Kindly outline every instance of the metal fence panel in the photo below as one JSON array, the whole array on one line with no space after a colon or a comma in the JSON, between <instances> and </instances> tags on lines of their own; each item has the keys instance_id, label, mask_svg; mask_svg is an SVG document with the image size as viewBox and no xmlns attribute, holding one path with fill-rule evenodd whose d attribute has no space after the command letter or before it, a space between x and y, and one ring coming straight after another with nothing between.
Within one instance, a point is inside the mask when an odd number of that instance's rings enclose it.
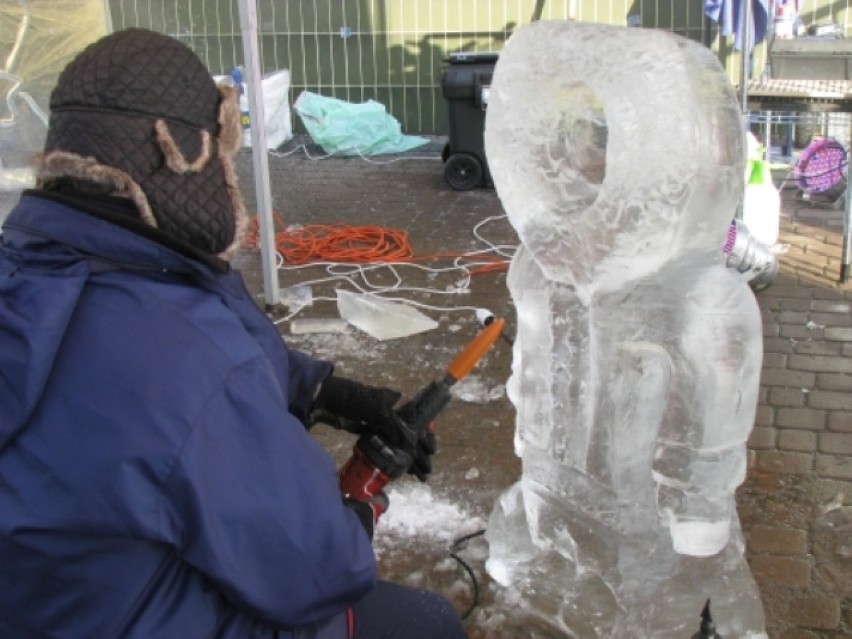
<instances>
[{"instance_id":1,"label":"metal fence panel","mask_svg":"<svg viewBox=\"0 0 852 639\"><path fill-rule=\"evenodd\" d=\"M564 19L624 25L630 20L643 27L669 30L697 41L709 42L735 84L739 82L740 58L728 38L719 38L716 27L704 16L704 0L361 0L258 0L259 34L263 73L287 67L291 75L291 100L304 89L358 103L370 99L380 101L402 124L404 131L414 133L445 133L447 111L440 87L442 60L455 51L499 51L510 34L518 27L538 19ZM214 74L224 74L243 62L238 13L235 0L109 0L114 28L137 26L151 28L180 38L198 52ZM848 28L850 0L801 0L802 17L806 24L835 21ZM753 71L759 73L766 61L764 44L755 49Z\"/></svg>"}]
</instances>

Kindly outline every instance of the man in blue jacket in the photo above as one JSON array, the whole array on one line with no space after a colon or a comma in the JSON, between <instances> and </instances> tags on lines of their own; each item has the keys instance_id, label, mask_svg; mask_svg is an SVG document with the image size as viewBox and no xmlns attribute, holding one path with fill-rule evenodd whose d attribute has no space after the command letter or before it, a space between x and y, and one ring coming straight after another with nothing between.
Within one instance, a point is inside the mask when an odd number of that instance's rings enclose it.
<instances>
[{"instance_id":1,"label":"man in blue jacket","mask_svg":"<svg viewBox=\"0 0 852 639\"><path fill-rule=\"evenodd\" d=\"M137 28L107 36L83 51L63 72L51 97L51 120L44 153L37 160L38 188L26 192L5 222L0 249L0 637L234 638L238 637L454 639L465 635L450 602L435 594L376 581L371 504L343 502L332 461L307 433L314 413L360 432L395 426L391 392L332 377L332 365L289 350L226 261L237 251L246 217L231 160L242 139L235 91L217 86L191 50L174 39ZM433 447L401 444L399 454L427 473Z\"/></svg>"}]
</instances>

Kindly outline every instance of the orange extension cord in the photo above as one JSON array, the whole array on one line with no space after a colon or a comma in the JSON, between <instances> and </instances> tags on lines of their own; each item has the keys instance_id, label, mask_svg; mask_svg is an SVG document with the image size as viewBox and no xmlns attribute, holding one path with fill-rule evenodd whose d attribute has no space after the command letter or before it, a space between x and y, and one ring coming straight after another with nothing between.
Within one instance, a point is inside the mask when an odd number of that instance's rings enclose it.
<instances>
[{"instance_id":1,"label":"orange extension cord","mask_svg":"<svg viewBox=\"0 0 852 639\"><path fill-rule=\"evenodd\" d=\"M472 257L465 254L437 254L416 258L406 232L378 226L323 225L315 224L287 230L279 214L273 213L274 220L277 230L275 234L275 247L288 265L300 265L317 262L360 263L370 264L383 263L398 263L435 260L443 258L457 258ZM471 274L507 269L508 264L505 258L496 258L489 256L476 256L475 262L489 261L470 269ZM250 219L243 247L248 250L259 250L260 237L257 215Z\"/></svg>"}]
</instances>

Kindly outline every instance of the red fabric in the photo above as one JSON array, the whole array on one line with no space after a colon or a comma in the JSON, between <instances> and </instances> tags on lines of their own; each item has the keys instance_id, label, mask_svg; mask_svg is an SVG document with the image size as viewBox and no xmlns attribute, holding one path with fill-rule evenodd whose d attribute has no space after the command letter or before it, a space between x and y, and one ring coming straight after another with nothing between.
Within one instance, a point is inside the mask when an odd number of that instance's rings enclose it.
<instances>
[{"instance_id":1,"label":"red fabric","mask_svg":"<svg viewBox=\"0 0 852 639\"><path fill-rule=\"evenodd\" d=\"M354 639L355 635L355 614L353 608L348 608L346 612L347 618L348 639Z\"/></svg>"}]
</instances>

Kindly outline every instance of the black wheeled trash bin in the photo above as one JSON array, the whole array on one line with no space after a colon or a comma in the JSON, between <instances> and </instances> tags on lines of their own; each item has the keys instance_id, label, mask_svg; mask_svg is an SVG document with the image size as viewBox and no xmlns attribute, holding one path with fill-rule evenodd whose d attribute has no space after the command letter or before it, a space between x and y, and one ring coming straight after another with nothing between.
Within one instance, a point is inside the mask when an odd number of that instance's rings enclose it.
<instances>
[{"instance_id":1,"label":"black wheeled trash bin","mask_svg":"<svg viewBox=\"0 0 852 639\"><path fill-rule=\"evenodd\" d=\"M442 91L447 102L449 121L449 139L443 150L444 178L453 189L465 190L492 185L484 150L484 126L489 91L494 68L498 58L498 53L452 53L442 66Z\"/></svg>"}]
</instances>

